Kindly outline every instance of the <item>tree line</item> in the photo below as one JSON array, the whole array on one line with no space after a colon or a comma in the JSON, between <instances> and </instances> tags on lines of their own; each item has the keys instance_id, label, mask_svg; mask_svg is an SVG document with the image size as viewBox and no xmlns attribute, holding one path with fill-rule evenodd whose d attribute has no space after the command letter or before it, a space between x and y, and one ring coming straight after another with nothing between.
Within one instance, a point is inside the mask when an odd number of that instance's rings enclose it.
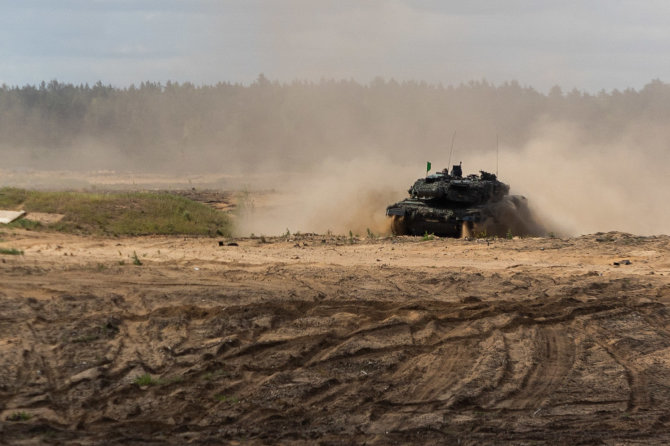
<instances>
[{"instance_id":1,"label":"tree line","mask_svg":"<svg viewBox=\"0 0 670 446\"><path fill-rule=\"evenodd\" d=\"M318 82L275 83L261 75L249 85L222 82L214 85L168 82L149 82L118 88L100 83L75 85L54 80L36 85L0 86L0 151L7 160L24 160L27 153L36 164L70 159L74 148L85 154L88 149L113 153L118 164L160 168L179 166L208 167L213 160L245 167L271 160L281 166L307 168L325 157L350 158L366 151L402 161L418 156L422 159L447 151L454 133L461 151L493 151L498 137L509 147L521 147L534 137L541 122L568 122L588 136L589 141L604 144L618 139L632 126L643 124L663 128L670 115L670 85L655 79L640 89L617 90L592 94L577 90L564 92L557 86L545 94L514 81L496 85L483 80L452 86L434 85L415 81L400 82L378 78L366 84L351 80L322 80ZM670 131L661 131L661 139L670 142Z\"/></svg>"}]
</instances>

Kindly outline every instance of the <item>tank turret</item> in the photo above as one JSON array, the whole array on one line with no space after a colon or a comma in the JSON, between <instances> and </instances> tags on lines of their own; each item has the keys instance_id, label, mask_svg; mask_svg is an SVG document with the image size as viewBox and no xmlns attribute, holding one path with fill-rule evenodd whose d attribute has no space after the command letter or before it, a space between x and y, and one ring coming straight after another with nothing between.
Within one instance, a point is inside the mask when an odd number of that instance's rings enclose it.
<instances>
[{"instance_id":1,"label":"tank turret","mask_svg":"<svg viewBox=\"0 0 670 446\"><path fill-rule=\"evenodd\" d=\"M509 193L509 186L497 180L496 175L481 171L479 175L470 175L463 178L459 166L455 166L451 175L443 171L417 180L409 190L410 198L425 200L435 200L446 203L476 205L483 204L490 201L497 201Z\"/></svg>"}]
</instances>

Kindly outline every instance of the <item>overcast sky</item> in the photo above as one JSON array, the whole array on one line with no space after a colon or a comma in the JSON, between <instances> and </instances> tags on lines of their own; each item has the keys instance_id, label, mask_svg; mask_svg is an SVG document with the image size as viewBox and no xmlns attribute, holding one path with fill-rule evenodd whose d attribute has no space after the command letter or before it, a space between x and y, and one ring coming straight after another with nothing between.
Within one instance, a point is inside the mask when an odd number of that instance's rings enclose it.
<instances>
[{"instance_id":1,"label":"overcast sky","mask_svg":"<svg viewBox=\"0 0 670 446\"><path fill-rule=\"evenodd\" d=\"M74 83L102 81L119 87L143 81L188 81L198 84L225 81L251 83L261 72L273 80L354 79L365 83L378 76L400 80L415 79L444 85L483 79L498 84L512 79L546 92L552 85L589 91L639 88L653 79L670 80L670 0L619 1L615 0L369 0L0 0L0 83L20 85L54 79Z\"/></svg>"}]
</instances>

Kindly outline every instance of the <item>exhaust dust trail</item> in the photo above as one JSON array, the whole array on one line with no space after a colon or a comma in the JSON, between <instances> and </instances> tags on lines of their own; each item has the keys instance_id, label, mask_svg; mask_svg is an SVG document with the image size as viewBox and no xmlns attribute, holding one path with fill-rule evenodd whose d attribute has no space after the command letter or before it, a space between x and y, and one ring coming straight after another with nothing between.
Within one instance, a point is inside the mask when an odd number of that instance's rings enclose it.
<instances>
[{"instance_id":1,"label":"exhaust dust trail","mask_svg":"<svg viewBox=\"0 0 670 446\"><path fill-rule=\"evenodd\" d=\"M572 123L549 123L538 128L534 137L521 150L505 147L501 161L501 178L511 185L511 192L526 195L530 206L547 226L548 230L573 235L617 230L643 235L666 233L670 230L670 209L667 205L670 200L670 177L667 173L669 157L663 143L650 136L655 132L653 128L633 128L622 140L609 144L595 142L585 130Z\"/></svg>"},{"instance_id":2,"label":"exhaust dust trail","mask_svg":"<svg viewBox=\"0 0 670 446\"><path fill-rule=\"evenodd\" d=\"M345 162L329 159L309 173L296 173L285 176L275 190L261 195L254 202L242 207L238 227L239 235L257 234L274 235L289 232L310 232L325 233L329 231L339 234L354 234L365 235L368 229L375 234L390 234L390 223L384 214L387 205L404 197L408 186L420 172L415 171L411 166L399 167L379 157L368 157Z\"/></svg>"}]
</instances>

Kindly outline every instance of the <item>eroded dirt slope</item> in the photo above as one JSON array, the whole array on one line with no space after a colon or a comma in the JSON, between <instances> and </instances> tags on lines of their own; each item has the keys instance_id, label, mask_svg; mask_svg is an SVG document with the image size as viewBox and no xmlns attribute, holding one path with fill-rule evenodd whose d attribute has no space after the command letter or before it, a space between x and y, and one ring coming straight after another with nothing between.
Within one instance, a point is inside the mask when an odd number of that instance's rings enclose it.
<instances>
[{"instance_id":1,"label":"eroded dirt slope","mask_svg":"<svg viewBox=\"0 0 670 446\"><path fill-rule=\"evenodd\" d=\"M4 234L0 247L23 249L24 256L0 256L0 442L7 444L417 444L664 444L670 441L670 283L669 238L603 234L572 239L534 239L485 241L396 239L350 241L344 238L315 236L239 240L239 246L218 246L217 240L170 238L99 239L17 231ZM140 386L136 378L149 374L155 382ZM620 259L630 259L631 265L613 266ZM6 420L24 412L28 420ZM143 265L132 265L135 252Z\"/></svg>"}]
</instances>

